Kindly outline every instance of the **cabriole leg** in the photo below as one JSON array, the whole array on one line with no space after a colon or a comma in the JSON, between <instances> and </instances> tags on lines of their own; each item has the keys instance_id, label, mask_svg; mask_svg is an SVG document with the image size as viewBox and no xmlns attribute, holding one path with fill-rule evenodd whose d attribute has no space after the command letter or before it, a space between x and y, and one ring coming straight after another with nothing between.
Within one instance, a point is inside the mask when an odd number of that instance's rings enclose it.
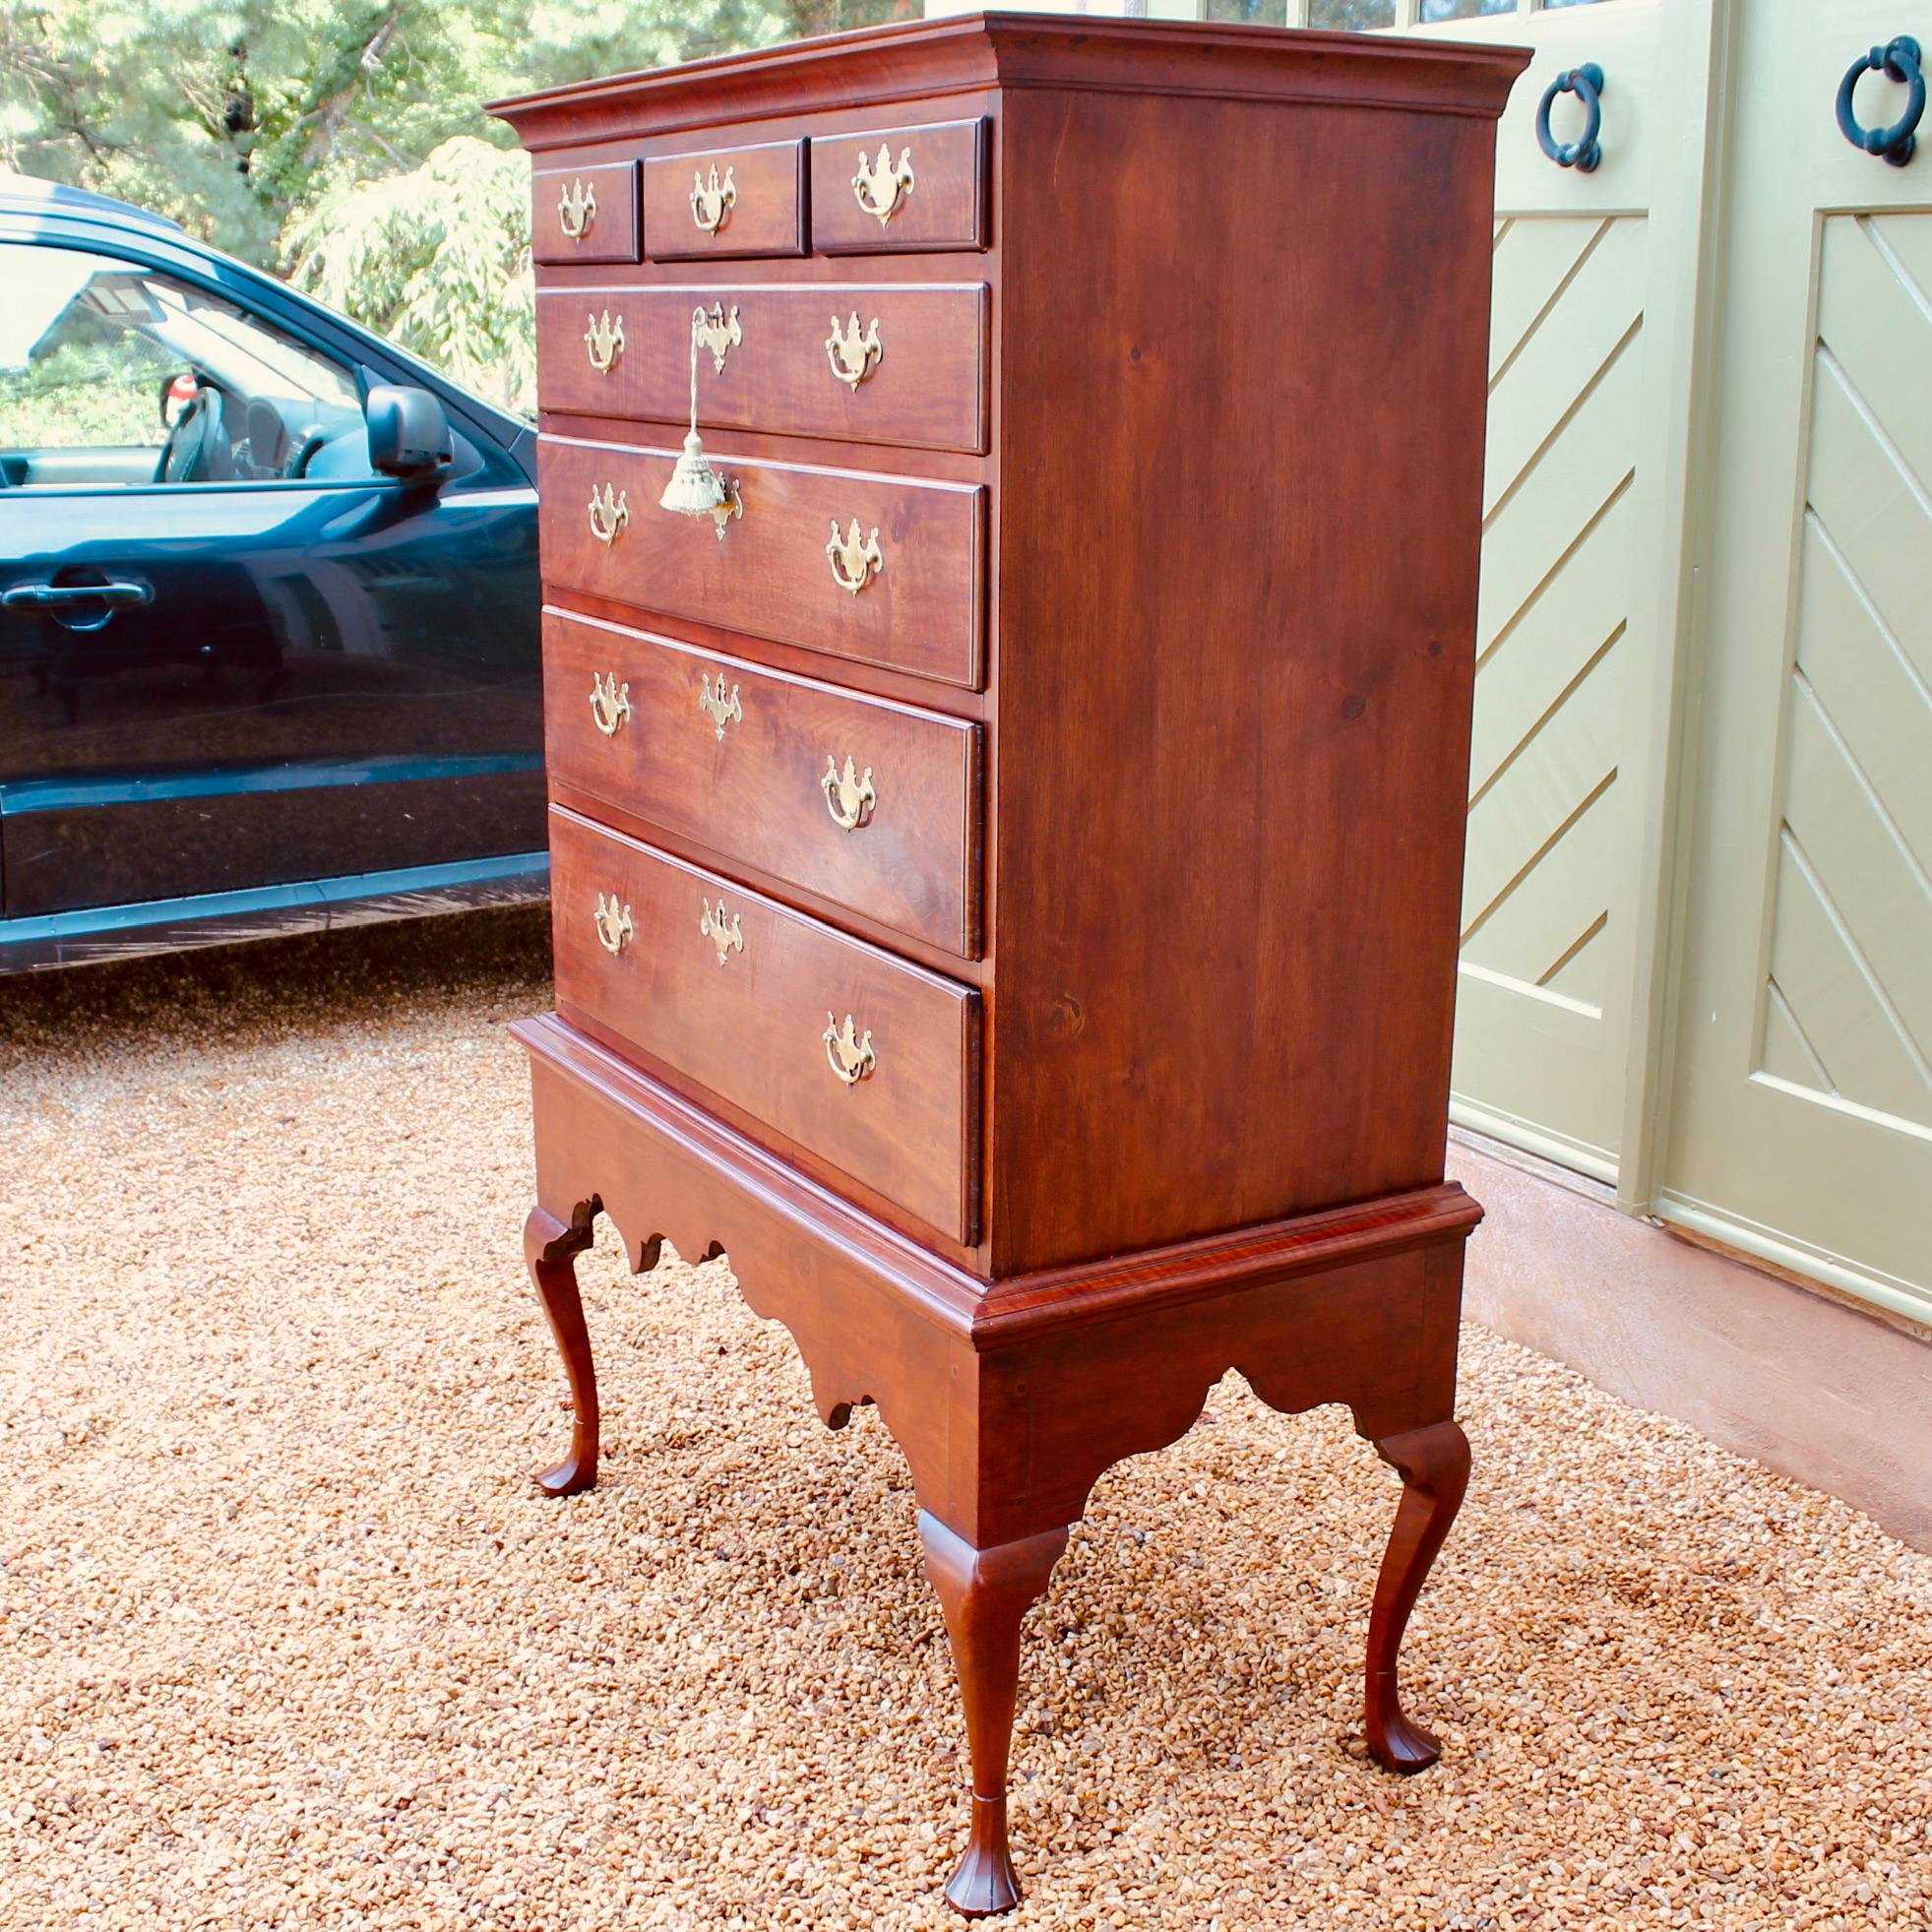
<instances>
[{"instance_id":1,"label":"cabriole leg","mask_svg":"<svg viewBox=\"0 0 1932 1932\"><path fill-rule=\"evenodd\" d=\"M973 1779L968 1844L945 1891L948 1901L967 1917L1007 1911L1022 1896L1009 1852L1006 1817L1007 1773L1017 1697L1022 1620L1028 1608L1045 1591L1050 1572L1069 1540L1066 1527L987 1549L976 1549L922 1510L917 1523L925 1548L927 1572L941 1599L965 1703Z\"/></svg>"},{"instance_id":2,"label":"cabriole leg","mask_svg":"<svg viewBox=\"0 0 1932 1932\"><path fill-rule=\"evenodd\" d=\"M549 1495L563 1497L594 1486L597 1472L599 1418L593 1362L574 1267L575 1256L592 1244L592 1227L568 1225L538 1206L531 1211L525 1225L525 1251L531 1278L565 1365L574 1412L571 1448L565 1461L534 1474L534 1480Z\"/></svg>"},{"instance_id":3,"label":"cabriole leg","mask_svg":"<svg viewBox=\"0 0 1932 1932\"><path fill-rule=\"evenodd\" d=\"M1440 1741L1404 1716L1400 1702L1398 1672L1399 1653L1409 1615L1463 1501L1471 1461L1465 1436L1454 1420L1376 1440L1377 1453L1401 1473L1405 1486L1378 1579L1369 1625L1366 1660L1366 1733L1371 1754L1388 1770L1408 1775L1428 1768L1441 1757Z\"/></svg>"}]
</instances>

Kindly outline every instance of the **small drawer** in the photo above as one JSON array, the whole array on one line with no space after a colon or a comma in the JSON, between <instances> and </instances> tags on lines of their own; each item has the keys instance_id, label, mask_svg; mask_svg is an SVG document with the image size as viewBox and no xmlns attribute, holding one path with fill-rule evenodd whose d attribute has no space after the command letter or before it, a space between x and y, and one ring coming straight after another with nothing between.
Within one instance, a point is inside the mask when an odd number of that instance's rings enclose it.
<instances>
[{"instance_id":1,"label":"small drawer","mask_svg":"<svg viewBox=\"0 0 1932 1932\"><path fill-rule=\"evenodd\" d=\"M716 469L735 487L739 513L720 522L667 512L659 505L677 451L545 436L539 444L539 529L545 580L564 589L974 689L981 676L983 486L753 460L711 451Z\"/></svg>"},{"instance_id":2,"label":"small drawer","mask_svg":"<svg viewBox=\"0 0 1932 1932\"><path fill-rule=\"evenodd\" d=\"M986 122L976 120L865 130L811 139L811 245L826 254L986 248Z\"/></svg>"},{"instance_id":3,"label":"small drawer","mask_svg":"<svg viewBox=\"0 0 1932 1932\"><path fill-rule=\"evenodd\" d=\"M580 1016L756 1119L956 1241L971 1242L977 1144L974 1098L979 998L973 991L563 809L551 812L551 884L557 1010L568 1023Z\"/></svg>"},{"instance_id":4,"label":"small drawer","mask_svg":"<svg viewBox=\"0 0 1932 1932\"><path fill-rule=\"evenodd\" d=\"M690 341L694 312L702 306L717 318L716 344L701 350L699 400L701 424L849 441L983 453L986 446L987 289L981 284L924 286L831 283L808 286L602 286L548 290L537 297L538 391L546 410L684 423L688 420Z\"/></svg>"},{"instance_id":5,"label":"small drawer","mask_svg":"<svg viewBox=\"0 0 1932 1932\"><path fill-rule=\"evenodd\" d=\"M802 141L775 143L649 157L644 163L644 242L649 259L662 261L805 254Z\"/></svg>"},{"instance_id":6,"label":"small drawer","mask_svg":"<svg viewBox=\"0 0 1932 1932\"><path fill-rule=\"evenodd\" d=\"M633 263L640 259L636 161L532 172L532 259L539 264L588 263Z\"/></svg>"},{"instance_id":7,"label":"small drawer","mask_svg":"<svg viewBox=\"0 0 1932 1932\"><path fill-rule=\"evenodd\" d=\"M552 610L545 615L543 649L547 764L552 782L634 814L667 831L967 959L977 955L979 732L975 724L760 667L739 659Z\"/></svg>"}]
</instances>

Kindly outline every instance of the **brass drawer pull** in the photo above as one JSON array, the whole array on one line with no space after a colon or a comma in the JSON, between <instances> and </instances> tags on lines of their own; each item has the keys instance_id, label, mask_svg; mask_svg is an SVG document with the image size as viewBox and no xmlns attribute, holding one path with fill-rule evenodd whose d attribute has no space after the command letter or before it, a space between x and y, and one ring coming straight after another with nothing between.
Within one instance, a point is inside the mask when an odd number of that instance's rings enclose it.
<instances>
[{"instance_id":1,"label":"brass drawer pull","mask_svg":"<svg viewBox=\"0 0 1932 1932\"><path fill-rule=\"evenodd\" d=\"M597 209L593 183L588 185L580 178L574 178L569 187L562 191L558 207L559 224L565 236L575 242L582 242L592 225Z\"/></svg>"},{"instance_id":2,"label":"brass drawer pull","mask_svg":"<svg viewBox=\"0 0 1932 1932\"><path fill-rule=\"evenodd\" d=\"M904 196L910 193L916 184L908 148L903 149L897 168L892 166L889 147L883 144L874 162L861 150L852 184L858 206L886 226L902 205Z\"/></svg>"},{"instance_id":3,"label":"brass drawer pull","mask_svg":"<svg viewBox=\"0 0 1932 1932\"><path fill-rule=\"evenodd\" d=\"M704 232L715 236L724 224L728 211L735 206L736 195L733 166L727 164L721 184L716 162L709 170L709 178L694 169L694 185L689 197L695 225Z\"/></svg>"},{"instance_id":4,"label":"brass drawer pull","mask_svg":"<svg viewBox=\"0 0 1932 1932\"><path fill-rule=\"evenodd\" d=\"M721 898L715 912L708 898L703 901L704 909L699 928L702 935L712 940L719 966L725 966L729 953L745 951L740 915L732 913L727 924L724 904Z\"/></svg>"},{"instance_id":5,"label":"brass drawer pull","mask_svg":"<svg viewBox=\"0 0 1932 1932\"><path fill-rule=\"evenodd\" d=\"M717 738L722 742L728 721L742 722L744 716L740 698L740 686L731 685L727 697L724 673L717 672L715 681L702 677L698 708L714 721Z\"/></svg>"},{"instance_id":6,"label":"brass drawer pull","mask_svg":"<svg viewBox=\"0 0 1932 1932\"><path fill-rule=\"evenodd\" d=\"M857 1036L853 1016L848 1014L841 1030L834 1015L829 1011L827 1028L822 1035L829 1065L841 1083L851 1087L876 1072L876 1060L870 1028L866 1029L862 1037Z\"/></svg>"},{"instance_id":7,"label":"brass drawer pull","mask_svg":"<svg viewBox=\"0 0 1932 1932\"><path fill-rule=\"evenodd\" d=\"M715 303L709 312L699 310L694 320L694 331L697 341L713 351L715 374L722 374L730 347L741 344L743 338L739 305L733 303L727 320L721 303Z\"/></svg>"},{"instance_id":8,"label":"brass drawer pull","mask_svg":"<svg viewBox=\"0 0 1932 1932\"><path fill-rule=\"evenodd\" d=\"M589 700L595 725L600 733L608 738L613 736L633 713L628 696L628 682L618 685L614 672L600 674L593 672L592 693Z\"/></svg>"},{"instance_id":9,"label":"brass drawer pull","mask_svg":"<svg viewBox=\"0 0 1932 1932\"><path fill-rule=\"evenodd\" d=\"M608 374L625 347L625 332L621 315L614 319L606 309L600 316L592 315L584 338L591 366L600 374Z\"/></svg>"},{"instance_id":10,"label":"brass drawer pull","mask_svg":"<svg viewBox=\"0 0 1932 1932\"><path fill-rule=\"evenodd\" d=\"M619 532L628 525L629 517L626 492L612 490L613 486L606 482L599 491L593 488L589 505L590 525L593 537L608 548Z\"/></svg>"},{"instance_id":11,"label":"brass drawer pull","mask_svg":"<svg viewBox=\"0 0 1932 1932\"><path fill-rule=\"evenodd\" d=\"M855 392L883 355L877 317L872 319L868 328L862 335L858 315L855 310L842 330L836 315L832 318L832 332L825 344L834 376Z\"/></svg>"},{"instance_id":12,"label":"brass drawer pull","mask_svg":"<svg viewBox=\"0 0 1932 1932\"><path fill-rule=\"evenodd\" d=\"M885 565L878 541L878 530L875 526L866 539L860 540L858 520L854 518L842 538L835 518L831 525L831 537L825 549L836 582L855 597Z\"/></svg>"},{"instance_id":13,"label":"brass drawer pull","mask_svg":"<svg viewBox=\"0 0 1932 1932\"><path fill-rule=\"evenodd\" d=\"M603 949L614 956L620 953L633 934L634 928L629 904L620 905L614 895L607 899L600 891L593 920L598 940Z\"/></svg>"},{"instance_id":14,"label":"brass drawer pull","mask_svg":"<svg viewBox=\"0 0 1932 1932\"><path fill-rule=\"evenodd\" d=\"M871 767L865 767L862 775L856 775L854 758L847 756L841 777L834 756L828 754L828 767L820 781L833 822L845 832L854 832L867 823L877 802Z\"/></svg>"}]
</instances>

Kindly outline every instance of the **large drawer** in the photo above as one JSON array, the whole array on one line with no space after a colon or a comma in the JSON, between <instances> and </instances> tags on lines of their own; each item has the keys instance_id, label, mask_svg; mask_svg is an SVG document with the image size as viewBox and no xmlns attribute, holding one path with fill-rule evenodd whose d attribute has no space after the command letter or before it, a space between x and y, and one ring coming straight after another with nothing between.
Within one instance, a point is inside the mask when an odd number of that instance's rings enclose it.
<instances>
[{"instance_id":1,"label":"large drawer","mask_svg":"<svg viewBox=\"0 0 1932 1932\"><path fill-rule=\"evenodd\" d=\"M551 811L551 838L556 1004L564 1020L585 1019L784 1136L957 1242L975 1239L977 994L566 810Z\"/></svg>"},{"instance_id":2,"label":"large drawer","mask_svg":"<svg viewBox=\"0 0 1932 1932\"><path fill-rule=\"evenodd\" d=\"M537 297L538 387L545 410L658 420L683 426L688 422L690 342L695 310L715 312L722 354L701 350L699 405L701 424L872 443L983 452L986 446L986 290L983 284L884 286L834 282L807 286L718 285L693 286L599 286L545 291Z\"/></svg>"},{"instance_id":3,"label":"large drawer","mask_svg":"<svg viewBox=\"0 0 1932 1932\"><path fill-rule=\"evenodd\" d=\"M983 487L714 455L718 471L736 484L742 515L726 520L720 541L710 518L666 513L658 503L676 458L673 450L545 436L539 446L539 517L544 576L553 586L972 688L981 674Z\"/></svg>"},{"instance_id":4,"label":"large drawer","mask_svg":"<svg viewBox=\"0 0 1932 1932\"><path fill-rule=\"evenodd\" d=\"M546 613L543 644L547 762L553 782L624 810L662 829L966 958L977 956L978 728L974 723L857 694L672 642L552 610Z\"/></svg>"}]
</instances>

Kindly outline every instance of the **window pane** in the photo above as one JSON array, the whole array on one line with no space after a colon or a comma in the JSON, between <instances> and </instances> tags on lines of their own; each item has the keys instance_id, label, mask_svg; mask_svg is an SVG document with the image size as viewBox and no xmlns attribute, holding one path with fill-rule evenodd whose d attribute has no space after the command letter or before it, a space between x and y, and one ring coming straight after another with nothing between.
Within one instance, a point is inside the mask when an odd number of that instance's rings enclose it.
<instances>
[{"instance_id":1,"label":"window pane","mask_svg":"<svg viewBox=\"0 0 1932 1932\"><path fill-rule=\"evenodd\" d=\"M1284 26L1286 0L1207 0L1205 18L1210 21L1251 25Z\"/></svg>"},{"instance_id":2,"label":"window pane","mask_svg":"<svg viewBox=\"0 0 1932 1932\"><path fill-rule=\"evenodd\" d=\"M1361 31L1393 27L1395 18L1395 0L1312 0L1308 24L1314 28Z\"/></svg>"},{"instance_id":3,"label":"window pane","mask_svg":"<svg viewBox=\"0 0 1932 1932\"><path fill-rule=\"evenodd\" d=\"M89 296L97 281L115 275L122 265L105 258L53 247L10 246L0 253L10 293L0 320L0 448L152 448L158 457L164 429L159 390L178 364L156 344L132 334Z\"/></svg>"},{"instance_id":4,"label":"window pane","mask_svg":"<svg viewBox=\"0 0 1932 1932\"><path fill-rule=\"evenodd\" d=\"M1516 0L1422 0L1420 19L1423 24L1462 20L1513 13L1517 10Z\"/></svg>"},{"instance_id":5,"label":"window pane","mask_svg":"<svg viewBox=\"0 0 1932 1932\"><path fill-rule=\"evenodd\" d=\"M0 254L0 444L8 482L34 482L37 454L56 451L97 451L97 463L47 467L55 482L198 484L365 477L371 474L360 394L346 369L225 298L134 262L49 246L6 243Z\"/></svg>"},{"instance_id":6,"label":"window pane","mask_svg":"<svg viewBox=\"0 0 1932 1932\"><path fill-rule=\"evenodd\" d=\"M1545 10L1552 10L1560 8L1581 5L1597 4L1600 0L1543 0Z\"/></svg>"}]
</instances>

